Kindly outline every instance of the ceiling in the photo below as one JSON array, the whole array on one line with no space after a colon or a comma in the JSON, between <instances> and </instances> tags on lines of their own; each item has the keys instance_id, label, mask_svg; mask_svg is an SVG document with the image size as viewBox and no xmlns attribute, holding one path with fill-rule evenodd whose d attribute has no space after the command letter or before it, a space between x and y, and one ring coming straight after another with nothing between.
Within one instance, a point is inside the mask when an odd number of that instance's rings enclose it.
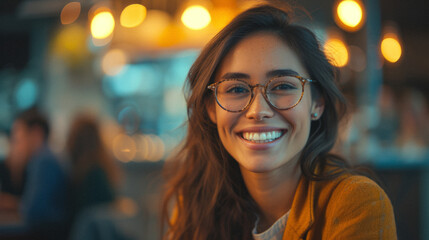
<instances>
[{"instance_id":1,"label":"ceiling","mask_svg":"<svg viewBox=\"0 0 429 240\"><path fill-rule=\"evenodd\" d=\"M381 25L393 21L398 27L400 35L404 44L404 54L401 60L396 65L388 64L383 65L385 81L396 82L416 82L429 86L429 62L426 58L429 54L429 22L426 17L429 10L429 0L413 0L409 1L397 0L379 0ZM0 48L2 52L0 59L0 69L8 68L23 69L28 61L31 42L31 33L33 29L41 24L58 24L58 15L62 7L70 0L0 0ZM302 6L308 11L315 21L323 21L329 24L333 24L332 16L332 7L334 0L330 0L322 4L315 0L293 0L293 4ZM162 9L171 14L179 8L182 0L140 0L150 9ZM116 0L111 3L118 8L133 0ZM220 0L211 0L217 4L226 4L232 1ZM87 0L81 3L89 5L96 1Z\"/></svg>"}]
</instances>

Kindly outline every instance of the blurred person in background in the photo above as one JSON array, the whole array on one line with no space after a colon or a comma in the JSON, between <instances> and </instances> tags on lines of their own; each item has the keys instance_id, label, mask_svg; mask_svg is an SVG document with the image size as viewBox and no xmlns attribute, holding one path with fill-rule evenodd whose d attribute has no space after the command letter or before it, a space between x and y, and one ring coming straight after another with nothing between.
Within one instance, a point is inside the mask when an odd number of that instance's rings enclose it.
<instances>
[{"instance_id":1,"label":"blurred person in background","mask_svg":"<svg viewBox=\"0 0 429 240\"><path fill-rule=\"evenodd\" d=\"M9 150L7 155L5 159L0 162L0 211L16 211L18 208L19 199L22 195L24 189L26 177L27 162L25 158L19 157L19 153L16 148L14 144L9 140Z\"/></svg>"},{"instance_id":2,"label":"blurred person in background","mask_svg":"<svg viewBox=\"0 0 429 240\"><path fill-rule=\"evenodd\" d=\"M66 207L68 180L67 174L57 157L53 154L48 145L48 140L50 132L50 127L46 116L40 112L34 107L19 114L13 124L11 136L11 160L23 165L27 164L26 173L26 181L21 198L16 198L15 210L19 218L19 222L12 231L8 226L4 228L0 227L0 237L4 233L5 235L22 234L30 236L34 239L58 239L64 237L66 233L66 222L68 218Z\"/></svg>"},{"instance_id":3,"label":"blurred person in background","mask_svg":"<svg viewBox=\"0 0 429 240\"><path fill-rule=\"evenodd\" d=\"M116 196L116 189L119 185L120 175L119 169L115 164L114 160L107 150L103 142L97 120L92 116L81 114L76 117L73 122L70 129L66 144L66 154L70 162L71 184L71 201L70 206L73 214L72 219L75 221L79 214L92 207L103 204L114 203Z\"/></svg>"},{"instance_id":4,"label":"blurred person in background","mask_svg":"<svg viewBox=\"0 0 429 240\"><path fill-rule=\"evenodd\" d=\"M188 118L188 132L184 143L167 166L168 181L163 210L163 220L168 223L164 238L171 240L204 239L282 239L286 240L311 239L379 239L396 240L396 228L392 206L386 193L373 181L354 172L344 158L331 152L333 146L337 139L338 125L345 113L346 101L336 85L336 70L327 59L315 35L307 28L291 23L291 10L268 5L263 5L245 11L237 16L206 45L189 71L186 82L189 92L187 96Z\"/></svg>"}]
</instances>

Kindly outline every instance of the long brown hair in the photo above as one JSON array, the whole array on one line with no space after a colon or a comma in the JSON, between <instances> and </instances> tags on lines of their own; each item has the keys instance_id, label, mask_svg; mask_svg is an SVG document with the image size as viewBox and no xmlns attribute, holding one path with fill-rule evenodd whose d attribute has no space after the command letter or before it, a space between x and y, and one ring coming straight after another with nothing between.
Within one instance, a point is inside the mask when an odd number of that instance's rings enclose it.
<instances>
[{"instance_id":1,"label":"long brown hair","mask_svg":"<svg viewBox=\"0 0 429 240\"><path fill-rule=\"evenodd\" d=\"M100 167L107 175L109 181L112 186L113 187L118 184L120 174L119 170L115 164L113 159L108 152L101 137L99 125L95 117L85 114L78 114L75 118L71 126L66 144L66 152L70 158L71 168L71 179L73 184L80 184L84 179L84 178L91 169L95 167Z\"/></svg>"},{"instance_id":2,"label":"long brown hair","mask_svg":"<svg viewBox=\"0 0 429 240\"><path fill-rule=\"evenodd\" d=\"M312 121L310 136L301 156L300 165L304 176L310 180L319 180L333 178L338 172L323 174L315 170L316 166L331 164L346 168L346 163L342 158L329 153L336 141L339 122L346 109L345 99L335 84L337 70L329 63L314 34L307 28L290 23L290 10L281 9L268 5L264 5L247 10L240 14L211 40L205 47L189 71L186 83L187 90L188 124L187 136L184 143L167 168L175 171L170 173L162 211L163 221L168 223L168 229L164 237L169 239L250 239L257 209L245 186L237 163L228 153L221 142L215 124L211 122L206 107L214 103L213 95L206 87L214 81L217 69L227 53L243 39L255 32L268 32L276 34L296 52L313 80L317 80L317 84L311 84L313 97L323 97L325 104L324 112L318 121ZM175 205L173 213L169 212L171 202Z\"/></svg>"}]
</instances>

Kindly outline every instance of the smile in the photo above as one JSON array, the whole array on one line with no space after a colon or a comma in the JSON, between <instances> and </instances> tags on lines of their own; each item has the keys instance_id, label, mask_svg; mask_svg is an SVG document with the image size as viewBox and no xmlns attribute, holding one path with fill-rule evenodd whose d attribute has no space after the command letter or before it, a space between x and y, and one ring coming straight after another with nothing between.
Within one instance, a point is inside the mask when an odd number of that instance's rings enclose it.
<instances>
[{"instance_id":1,"label":"smile","mask_svg":"<svg viewBox=\"0 0 429 240\"><path fill-rule=\"evenodd\" d=\"M278 130L274 130L276 131L258 132L243 132L242 134L242 138L248 141L256 143L267 143L275 141L283 135L283 132Z\"/></svg>"}]
</instances>

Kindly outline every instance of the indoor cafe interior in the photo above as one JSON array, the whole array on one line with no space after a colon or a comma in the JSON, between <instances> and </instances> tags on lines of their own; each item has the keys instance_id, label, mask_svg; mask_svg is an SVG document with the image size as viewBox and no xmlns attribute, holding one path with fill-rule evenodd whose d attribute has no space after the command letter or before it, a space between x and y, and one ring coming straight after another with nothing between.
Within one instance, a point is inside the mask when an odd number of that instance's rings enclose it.
<instances>
[{"instance_id":1,"label":"indoor cafe interior","mask_svg":"<svg viewBox=\"0 0 429 240\"><path fill-rule=\"evenodd\" d=\"M1 0L0 6L0 239L33 239L23 226L19 209L25 205L24 195L30 192L37 199L39 193L51 187L27 181L32 178L31 165L26 159L30 158L25 149L34 149L33 142L42 141L57 160L67 169L75 182L89 181L76 188L56 194L54 199L75 199L75 203L66 206L74 215L73 221L58 227L57 239L103 239L121 240L160 239L161 206L165 180L164 167L181 145L186 134L188 117L185 82L190 68L205 45L236 16L245 10L267 1L252 0ZM354 166L360 166L370 169L379 184L390 198L394 211L398 239L429 240L429 60L429 22L427 18L429 2L425 0L278 0L270 2L285 2L294 7L294 22L313 30L329 62L338 69L338 85L348 101L348 115L340 125L338 140L332 151L342 155ZM29 112L44 126L34 135L19 136ZM50 186L61 183L53 177L61 175L55 165L44 168ZM85 154L87 147L98 150L95 155ZM90 160L100 167L89 172ZM38 200L47 206L46 197L47 193ZM82 176L89 173L94 174L94 178ZM95 190L85 188L95 183ZM85 201L93 203L84 209ZM69 197L70 192L82 195Z\"/></svg>"}]
</instances>

